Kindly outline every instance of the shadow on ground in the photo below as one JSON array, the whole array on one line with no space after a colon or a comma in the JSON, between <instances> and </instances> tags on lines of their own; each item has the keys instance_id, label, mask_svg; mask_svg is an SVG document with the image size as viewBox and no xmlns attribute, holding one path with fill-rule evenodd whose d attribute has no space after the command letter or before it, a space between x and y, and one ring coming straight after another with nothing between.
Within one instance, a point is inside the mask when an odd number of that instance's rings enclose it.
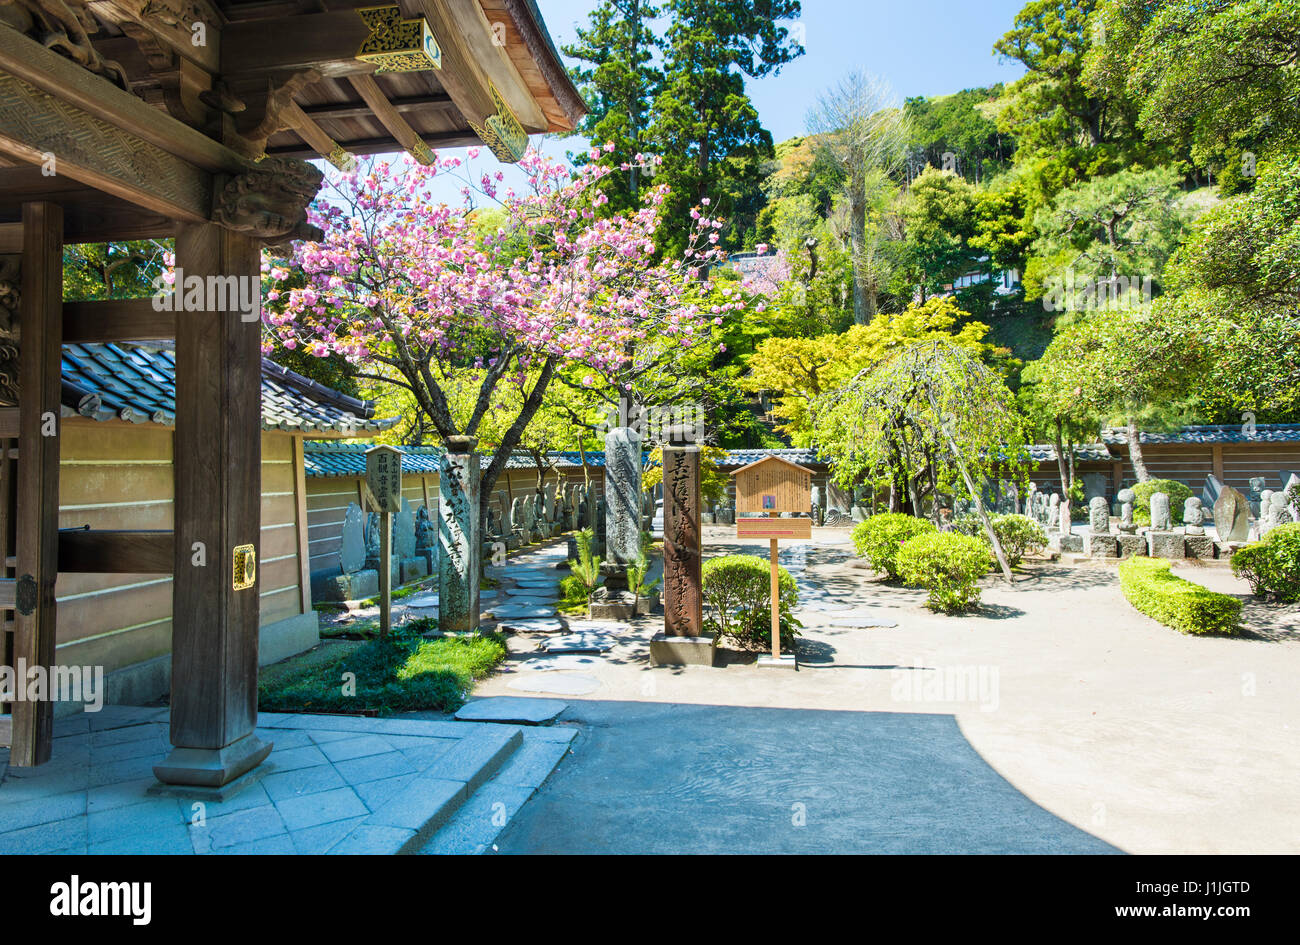
<instances>
[{"instance_id":1,"label":"shadow on ground","mask_svg":"<svg viewBox=\"0 0 1300 945\"><path fill-rule=\"evenodd\" d=\"M573 752L496 842L501 853L1113 853L1119 850L1034 804L984 762L950 715L858 712L600 701L573 703L561 720L584 723Z\"/></svg>"}]
</instances>

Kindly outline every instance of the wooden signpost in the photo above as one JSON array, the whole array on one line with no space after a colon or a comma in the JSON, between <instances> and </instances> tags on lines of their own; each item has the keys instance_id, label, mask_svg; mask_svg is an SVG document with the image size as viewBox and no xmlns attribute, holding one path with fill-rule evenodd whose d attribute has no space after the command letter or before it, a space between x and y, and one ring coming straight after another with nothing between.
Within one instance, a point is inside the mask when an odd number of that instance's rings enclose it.
<instances>
[{"instance_id":1,"label":"wooden signpost","mask_svg":"<svg viewBox=\"0 0 1300 945\"><path fill-rule=\"evenodd\" d=\"M388 637L391 629L391 596L392 586L391 549L392 515L401 508L402 473L401 468L402 451L388 445L378 445L366 450L366 476L364 492L367 503L371 510L379 513L380 541L379 577L380 593L380 636Z\"/></svg>"},{"instance_id":2,"label":"wooden signpost","mask_svg":"<svg viewBox=\"0 0 1300 945\"><path fill-rule=\"evenodd\" d=\"M811 505L811 470L776 456L769 456L737 469L733 474L736 484L737 539L769 539L771 578L771 621L772 655L759 658L758 665L797 668L796 655L782 656L780 648L780 627L778 539L811 541L811 517L778 518L782 512L809 516Z\"/></svg>"}]
</instances>

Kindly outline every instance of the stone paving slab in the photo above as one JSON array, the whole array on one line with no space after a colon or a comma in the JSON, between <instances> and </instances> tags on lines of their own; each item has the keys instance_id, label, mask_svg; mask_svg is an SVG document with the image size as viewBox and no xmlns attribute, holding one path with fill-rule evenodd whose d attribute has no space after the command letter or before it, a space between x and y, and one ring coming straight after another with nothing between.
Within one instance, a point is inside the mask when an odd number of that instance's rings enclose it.
<instances>
[{"instance_id":1,"label":"stone paving slab","mask_svg":"<svg viewBox=\"0 0 1300 945\"><path fill-rule=\"evenodd\" d=\"M501 722L532 725L546 724L552 721L567 708L567 703L556 700L498 697L470 701L456 713L455 717L460 721Z\"/></svg>"},{"instance_id":2,"label":"stone paving slab","mask_svg":"<svg viewBox=\"0 0 1300 945\"><path fill-rule=\"evenodd\" d=\"M835 618L829 621L831 626L853 628L892 628L900 626L896 620L883 616L868 614L856 614L848 616Z\"/></svg>"},{"instance_id":3,"label":"stone paving slab","mask_svg":"<svg viewBox=\"0 0 1300 945\"><path fill-rule=\"evenodd\" d=\"M618 641L608 633L581 631L547 639L540 644L539 649L552 653L586 653L605 652L611 650Z\"/></svg>"},{"instance_id":4,"label":"stone paving slab","mask_svg":"<svg viewBox=\"0 0 1300 945\"><path fill-rule=\"evenodd\" d=\"M569 630L558 617L544 617L542 618L512 618L501 620L498 625L500 630L524 634L541 633L563 633Z\"/></svg>"},{"instance_id":5,"label":"stone paving slab","mask_svg":"<svg viewBox=\"0 0 1300 945\"><path fill-rule=\"evenodd\" d=\"M463 802L500 770L525 743L519 725L479 722L264 713L258 717L258 735L276 743L263 777L223 802L148 794L156 783L151 768L167 754L167 710L107 707L102 716L60 721L53 762L35 769L9 768L7 750L0 749L0 854L247 854L394 853L417 846L443 825ZM564 747L573 731L541 737L541 744ZM534 747L525 757L525 763L542 751Z\"/></svg>"},{"instance_id":6,"label":"stone paving slab","mask_svg":"<svg viewBox=\"0 0 1300 945\"><path fill-rule=\"evenodd\" d=\"M498 619L527 618L542 618L555 616L556 612L554 605L546 606L510 603L491 607L490 613Z\"/></svg>"},{"instance_id":7,"label":"stone paving slab","mask_svg":"<svg viewBox=\"0 0 1300 945\"><path fill-rule=\"evenodd\" d=\"M508 688L518 691L546 693L560 695L587 695L601 688L601 682L589 674L548 672L540 674L530 674L511 681L507 684Z\"/></svg>"},{"instance_id":8,"label":"stone paving slab","mask_svg":"<svg viewBox=\"0 0 1300 945\"><path fill-rule=\"evenodd\" d=\"M564 654L551 655L545 654L522 661L515 666L518 670L537 672L567 670L581 670L590 669L602 663L603 657L596 655Z\"/></svg>"}]
</instances>

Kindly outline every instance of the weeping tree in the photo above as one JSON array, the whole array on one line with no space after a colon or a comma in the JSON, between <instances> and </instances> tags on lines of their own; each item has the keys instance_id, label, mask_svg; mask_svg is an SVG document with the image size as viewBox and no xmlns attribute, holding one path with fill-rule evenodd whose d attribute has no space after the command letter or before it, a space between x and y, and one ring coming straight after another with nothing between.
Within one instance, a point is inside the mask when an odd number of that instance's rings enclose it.
<instances>
[{"instance_id":1,"label":"weeping tree","mask_svg":"<svg viewBox=\"0 0 1300 945\"><path fill-rule=\"evenodd\" d=\"M906 483L915 513L920 514L919 484L927 476L937 499L939 477L944 466L954 471L972 500L1006 580L1012 581L1010 568L983 503L976 481L1022 466L1026 461L1023 430L1014 397L997 374L966 350L946 340L931 340L894 351L858 372L847 383L818 399L814 411L815 440L823 453L831 457L832 475L846 489L868 475L887 474Z\"/></svg>"}]
</instances>

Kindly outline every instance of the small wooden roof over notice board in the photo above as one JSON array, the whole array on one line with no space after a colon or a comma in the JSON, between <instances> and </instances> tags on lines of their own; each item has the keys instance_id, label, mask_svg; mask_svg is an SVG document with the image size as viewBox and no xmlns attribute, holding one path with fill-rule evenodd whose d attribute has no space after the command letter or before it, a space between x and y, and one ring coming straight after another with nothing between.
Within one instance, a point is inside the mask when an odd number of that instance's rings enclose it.
<instances>
[{"instance_id":1,"label":"small wooden roof over notice board","mask_svg":"<svg viewBox=\"0 0 1300 945\"><path fill-rule=\"evenodd\" d=\"M811 506L811 488L812 470L776 456L769 456L739 468L733 474L736 484L736 515L766 515L772 513L809 513Z\"/></svg>"}]
</instances>

